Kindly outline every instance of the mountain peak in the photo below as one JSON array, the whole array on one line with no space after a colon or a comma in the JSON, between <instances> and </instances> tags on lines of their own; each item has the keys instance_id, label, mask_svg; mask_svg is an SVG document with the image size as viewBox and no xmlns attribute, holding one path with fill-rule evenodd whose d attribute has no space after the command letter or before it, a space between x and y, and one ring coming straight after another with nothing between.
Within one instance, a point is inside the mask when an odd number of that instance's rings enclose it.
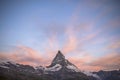
<instances>
[{"instance_id":1,"label":"mountain peak","mask_svg":"<svg viewBox=\"0 0 120 80\"><path fill-rule=\"evenodd\" d=\"M59 51L58 49L58 53L61 53L60 49Z\"/></svg>"},{"instance_id":2,"label":"mountain peak","mask_svg":"<svg viewBox=\"0 0 120 80\"><path fill-rule=\"evenodd\" d=\"M61 57L65 59L65 57L59 49L58 52L56 55L56 57Z\"/></svg>"},{"instance_id":3,"label":"mountain peak","mask_svg":"<svg viewBox=\"0 0 120 80\"><path fill-rule=\"evenodd\" d=\"M62 54L60 50L58 50L58 52L52 62L52 64L55 64L65 60L65 56Z\"/></svg>"},{"instance_id":4,"label":"mountain peak","mask_svg":"<svg viewBox=\"0 0 120 80\"><path fill-rule=\"evenodd\" d=\"M73 71L78 72L79 72L79 69L73 64L66 59L65 58L65 57L59 49L58 52L52 62L50 66L47 67L48 72L49 70L52 71L57 71L62 69L64 71L70 71L75 72Z\"/></svg>"}]
</instances>

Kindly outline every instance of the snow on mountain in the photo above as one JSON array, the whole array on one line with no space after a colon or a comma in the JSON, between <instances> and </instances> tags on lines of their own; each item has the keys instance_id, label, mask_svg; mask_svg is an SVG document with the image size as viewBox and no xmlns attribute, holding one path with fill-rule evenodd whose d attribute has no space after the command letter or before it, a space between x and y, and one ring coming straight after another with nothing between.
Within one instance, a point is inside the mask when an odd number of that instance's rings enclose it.
<instances>
[{"instance_id":1,"label":"snow on mountain","mask_svg":"<svg viewBox=\"0 0 120 80\"><path fill-rule=\"evenodd\" d=\"M7 61L3 62L0 62L0 67L5 68L9 68L9 66L10 64L15 66L19 67L19 64L16 63L11 61Z\"/></svg>"},{"instance_id":2,"label":"snow on mountain","mask_svg":"<svg viewBox=\"0 0 120 80\"><path fill-rule=\"evenodd\" d=\"M101 80L101 79L97 74L93 74L93 73L88 71L84 71L82 72L88 76L92 76L99 80Z\"/></svg>"},{"instance_id":3,"label":"snow on mountain","mask_svg":"<svg viewBox=\"0 0 120 80\"><path fill-rule=\"evenodd\" d=\"M59 64L55 64L57 65L47 68L45 68L45 71L58 71L63 67Z\"/></svg>"},{"instance_id":4,"label":"snow on mountain","mask_svg":"<svg viewBox=\"0 0 120 80\"><path fill-rule=\"evenodd\" d=\"M0 66L0 67L9 69L9 67L1 65Z\"/></svg>"},{"instance_id":5,"label":"snow on mountain","mask_svg":"<svg viewBox=\"0 0 120 80\"><path fill-rule=\"evenodd\" d=\"M67 65L67 68L72 70L76 72L80 72L80 70L75 66L71 65Z\"/></svg>"}]
</instances>

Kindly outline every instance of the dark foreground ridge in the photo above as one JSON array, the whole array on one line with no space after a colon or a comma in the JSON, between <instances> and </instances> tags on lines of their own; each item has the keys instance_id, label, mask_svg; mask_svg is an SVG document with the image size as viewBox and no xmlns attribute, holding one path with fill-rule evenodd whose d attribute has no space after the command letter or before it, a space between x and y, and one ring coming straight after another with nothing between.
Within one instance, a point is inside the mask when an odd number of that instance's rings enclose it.
<instances>
[{"instance_id":1,"label":"dark foreground ridge","mask_svg":"<svg viewBox=\"0 0 120 80\"><path fill-rule=\"evenodd\" d=\"M61 53L63 52L59 51L58 52L52 62L48 67L44 67L40 66L35 67L35 68L29 65L24 65L16 63L10 62L1 62L0 65L0 80L120 80L120 70L116 71L118 70L110 71L102 71L91 73L90 74L92 75L85 74L85 73L80 71L77 67L66 59L65 60L65 56Z\"/></svg>"}]
</instances>

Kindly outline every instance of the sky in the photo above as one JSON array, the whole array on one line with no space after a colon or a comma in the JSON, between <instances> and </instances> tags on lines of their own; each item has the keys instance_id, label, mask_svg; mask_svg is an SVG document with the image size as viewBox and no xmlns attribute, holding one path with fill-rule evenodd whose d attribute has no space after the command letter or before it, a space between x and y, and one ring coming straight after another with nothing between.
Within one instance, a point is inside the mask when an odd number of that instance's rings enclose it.
<instances>
[{"instance_id":1,"label":"sky","mask_svg":"<svg viewBox=\"0 0 120 80\"><path fill-rule=\"evenodd\" d=\"M50 65L51 62L57 53L58 49L59 50L65 55L66 59L67 59L74 64L81 70L97 71L102 70L110 70L119 69L120 67L120 1L118 0L59 0L61 1L55 0L0 0L0 55L0 61L5 61L9 60L14 61L18 63L24 64L28 64L34 66L38 66L40 65L45 66Z\"/></svg>"}]
</instances>

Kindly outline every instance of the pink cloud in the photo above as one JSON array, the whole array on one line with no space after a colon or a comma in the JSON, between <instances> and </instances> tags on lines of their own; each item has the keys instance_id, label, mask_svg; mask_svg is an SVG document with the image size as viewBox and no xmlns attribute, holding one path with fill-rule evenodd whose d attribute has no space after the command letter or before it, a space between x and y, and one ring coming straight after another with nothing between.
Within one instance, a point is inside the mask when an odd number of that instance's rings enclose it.
<instances>
[{"instance_id":1,"label":"pink cloud","mask_svg":"<svg viewBox=\"0 0 120 80\"><path fill-rule=\"evenodd\" d=\"M81 57L75 57L69 58L69 61L75 64L81 71L84 70L93 71L97 71L101 69L101 67L100 66L96 66L86 65L91 62L96 58L88 54L87 54Z\"/></svg>"},{"instance_id":2,"label":"pink cloud","mask_svg":"<svg viewBox=\"0 0 120 80\"><path fill-rule=\"evenodd\" d=\"M0 53L0 59L2 59L7 60L5 59L10 60L15 61L15 62L23 64L27 64L35 66L38 65L43 65L41 64L47 65L47 61L50 61L46 59L42 59L44 58L39 54L41 53L39 53L33 49L29 47L23 46L17 46L16 49L11 52L5 53Z\"/></svg>"},{"instance_id":3,"label":"pink cloud","mask_svg":"<svg viewBox=\"0 0 120 80\"><path fill-rule=\"evenodd\" d=\"M116 53L110 53L112 54L108 54L102 57L97 59L88 65L94 66L93 67L95 66L98 67L102 67L100 69L110 70L113 69L119 69L120 67L120 54Z\"/></svg>"}]
</instances>

